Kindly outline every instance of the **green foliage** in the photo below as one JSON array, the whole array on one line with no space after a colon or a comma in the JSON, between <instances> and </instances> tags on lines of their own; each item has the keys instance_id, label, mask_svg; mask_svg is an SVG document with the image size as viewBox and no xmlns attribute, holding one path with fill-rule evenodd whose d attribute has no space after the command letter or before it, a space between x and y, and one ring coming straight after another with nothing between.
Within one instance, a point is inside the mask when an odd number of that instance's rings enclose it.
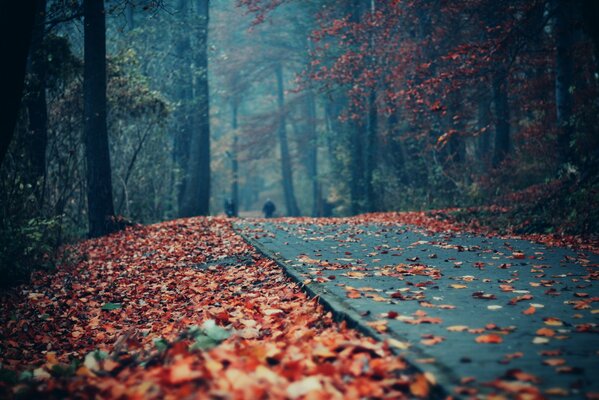
<instances>
[{"instance_id":1,"label":"green foliage","mask_svg":"<svg viewBox=\"0 0 599 400\"><path fill-rule=\"evenodd\" d=\"M28 280L30 273L37 268L53 268L53 253L59 241L61 216L45 216L40 210L38 197L41 183L35 185L24 183L24 179L18 174L12 174L7 172L13 159L4 164L0 178L0 280L2 286L8 286Z\"/></svg>"},{"instance_id":2,"label":"green foliage","mask_svg":"<svg viewBox=\"0 0 599 400\"><path fill-rule=\"evenodd\" d=\"M190 337L194 339L194 343L190 347L191 350L205 350L214 347L226 339L230 336L230 332L216 325L214 320L208 320L203 323L201 327L194 326L189 329L188 333Z\"/></svg>"},{"instance_id":3,"label":"green foliage","mask_svg":"<svg viewBox=\"0 0 599 400\"><path fill-rule=\"evenodd\" d=\"M101 310L106 311L108 311L120 309L122 308L122 304L120 303L115 303L107 302L109 303L105 303L101 308Z\"/></svg>"},{"instance_id":4,"label":"green foliage","mask_svg":"<svg viewBox=\"0 0 599 400\"><path fill-rule=\"evenodd\" d=\"M60 224L60 217L47 218L39 217L18 221L18 216L11 216L11 221L4 221L0 227L0 273L2 285L8 286L20 282L26 281L33 270L40 268L53 268L52 256L57 242L57 236Z\"/></svg>"},{"instance_id":5,"label":"green foliage","mask_svg":"<svg viewBox=\"0 0 599 400\"><path fill-rule=\"evenodd\" d=\"M1 368L0 369L0 382L7 384L14 384L18 381L18 377L16 372L12 370Z\"/></svg>"}]
</instances>

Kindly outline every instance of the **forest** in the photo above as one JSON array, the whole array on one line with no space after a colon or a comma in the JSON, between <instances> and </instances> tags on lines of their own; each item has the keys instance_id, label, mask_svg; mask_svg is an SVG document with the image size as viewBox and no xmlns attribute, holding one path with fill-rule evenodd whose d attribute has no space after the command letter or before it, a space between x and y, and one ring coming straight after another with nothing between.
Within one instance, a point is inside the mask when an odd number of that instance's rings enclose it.
<instances>
[{"instance_id":1,"label":"forest","mask_svg":"<svg viewBox=\"0 0 599 400\"><path fill-rule=\"evenodd\" d=\"M457 3L436 0L408 1L351 0L343 1L213 0L144 1L140 0L93 2L38 0L35 4L22 98L14 130L4 132L0 175L2 267L17 270L41 263L51 249L78 238L99 236L130 223L146 224L181 217L222 213L225 200L234 203L234 214L257 216L268 197L278 206L277 216L346 216L372 212L445 209L463 222L475 218L483 224L519 232L596 234L599 220L597 205L599 31L596 25L597 5L591 0L570 2L545 0L496 2L487 0L470 0Z\"/></svg>"},{"instance_id":2,"label":"forest","mask_svg":"<svg viewBox=\"0 0 599 400\"><path fill-rule=\"evenodd\" d=\"M599 0L21 0L0 2L1 73L0 154L0 398L155 399L203 398L222 399L599 399L599 309Z\"/></svg>"}]
</instances>

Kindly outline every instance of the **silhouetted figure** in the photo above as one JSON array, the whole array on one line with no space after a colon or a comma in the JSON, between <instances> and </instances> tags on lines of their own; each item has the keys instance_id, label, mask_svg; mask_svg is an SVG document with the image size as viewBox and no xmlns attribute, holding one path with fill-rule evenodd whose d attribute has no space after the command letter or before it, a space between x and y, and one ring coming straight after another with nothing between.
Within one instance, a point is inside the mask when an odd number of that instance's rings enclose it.
<instances>
[{"instance_id":1,"label":"silhouetted figure","mask_svg":"<svg viewBox=\"0 0 599 400\"><path fill-rule=\"evenodd\" d=\"M226 216L228 217L232 217L236 216L236 212L234 200L228 198L226 199L225 200L224 207Z\"/></svg>"},{"instance_id":2,"label":"silhouetted figure","mask_svg":"<svg viewBox=\"0 0 599 400\"><path fill-rule=\"evenodd\" d=\"M269 199L267 199L263 207L263 211L265 218L272 218L273 215L276 210L276 207L274 203Z\"/></svg>"},{"instance_id":3,"label":"silhouetted figure","mask_svg":"<svg viewBox=\"0 0 599 400\"><path fill-rule=\"evenodd\" d=\"M333 216L333 211L336 206L333 202L329 202L331 201L325 199L323 202L322 207L322 217L324 217L328 218Z\"/></svg>"}]
</instances>

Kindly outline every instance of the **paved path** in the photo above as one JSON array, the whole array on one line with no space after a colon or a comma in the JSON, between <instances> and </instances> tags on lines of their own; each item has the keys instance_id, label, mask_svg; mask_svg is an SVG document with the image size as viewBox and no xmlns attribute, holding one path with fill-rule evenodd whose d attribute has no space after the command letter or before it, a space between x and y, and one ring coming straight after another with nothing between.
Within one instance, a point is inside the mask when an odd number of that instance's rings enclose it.
<instances>
[{"instance_id":1,"label":"paved path","mask_svg":"<svg viewBox=\"0 0 599 400\"><path fill-rule=\"evenodd\" d=\"M305 283L308 290L320 296L341 314L356 320L360 327L378 332L419 368L432 372L449 393L503 390L526 393L531 383L541 388L545 395L578 398L590 393L599 393L599 309L596 302L599 298L599 256L580 253L519 240L508 240L470 235L429 235L414 228L377 225L354 225L339 223L327 225L297 224L256 220L237 222L236 228L261 249L282 263L290 274Z\"/></svg>"}]
</instances>

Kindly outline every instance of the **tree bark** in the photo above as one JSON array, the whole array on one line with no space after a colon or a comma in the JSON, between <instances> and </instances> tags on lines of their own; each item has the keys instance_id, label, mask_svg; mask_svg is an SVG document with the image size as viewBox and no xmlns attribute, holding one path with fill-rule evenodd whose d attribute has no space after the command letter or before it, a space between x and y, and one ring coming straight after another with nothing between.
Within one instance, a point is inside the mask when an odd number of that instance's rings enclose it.
<instances>
[{"instance_id":1,"label":"tree bark","mask_svg":"<svg viewBox=\"0 0 599 400\"><path fill-rule=\"evenodd\" d=\"M0 166L3 161L13 136L16 123L18 116L24 84L27 58L30 46L35 13L35 0L21 0L17 1L0 1L0 33L2 37L0 52L3 56L3 63L4 70L0 77L1 96L3 107L0 119Z\"/></svg>"},{"instance_id":2,"label":"tree bark","mask_svg":"<svg viewBox=\"0 0 599 400\"><path fill-rule=\"evenodd\" d=\"M291 162L288 144L286 128L285 103L284 95L283 72L283 66L278 62L275 66L275 73L277 84L277 95L279 118L278 136L280 148L282 179L286 208L288 216L299 216L300 213L294 193L293 176L291 168Z\"/></svg>"},{"instance_id":3,"label":"tree bark","mask_svg":"<svg viewBox=\"0 0 599 400\"><path fill-rule=\"evenodd\" d=\"M128 30L131 31L135 29L135 6L131 2L127 2L125 6L125 16Z\"/></svg>"},{"instance_id":4,"label":"tree bark","mask_svg":"<svg viewBox=\"0 0 599 400\"><path fill-rule=\"evenodd\" d=\"M46 97L46 76L47 58L44 45L46 8L46 0L36 0L36 12L30 54L30 75L26 105L28 113L29 125L27 143L29 162L28 178L33 187L37 187L36 193L39 201L43 199L43 180L45 176L47 137L47 118L48 120Z\"/></svg>"},{"instance_id":5,"label":"tree bark","mask_svg":"<svg viewBox=\"0 0 599 400\"><path fill-rule=\"evenodd\" d=\"M312 216L316 217L320 216L321 204L321 196L318 175L318 140L316 128L316 100L313 92L310 88L306 94L307 120L308 147L307 170L312 188Z\"/></svg>"},{"instance_id":6,"label":"tree bark","mask_svg":"<svg viewBox=\"0 0 599 400\"><path fill-rule=\"evenodd\" d=\"M362 121L352 121L350 124L351 136L350 147L351 161L350 170L351 182L349 183L351 200L350 206L352 215L356 215L362 213L364 209L365 186L364 177L365 179L364 170L364 154L363 131L364 127Z\"/></svg>"},{"instance_id":7,"label":"tree bark","mask_svg":"<svg viewBox=\"0 0 599 400\"><path fill-rule=\"evenodd\" d=\"M593 43L595 70L599 74L599 24L596 23L599 21L599 3L595 0L583 0L582 10L584 30L591 39Z\"/></svg>"},{"instance_id":8,"label":"tree bark","mask_svg":"<svg viewBox=\"0 0 599 400\"><path fill-rule=\"evenodd\" d=\"M238 127L238 100L235 95L232 100L232 121L233 137L231 161L232 161L232 171L231 194L231 199L234 205L234 216L238 216L239 206L239 174L238 151L238 135L237 131Z\"/></svg>"},{"instance_id":9,"label":"tree bark","mask_svg":"<svg viewBox=\"0 0 599 400\"><path fill-rule=\"evenodd\" d=\"M493 80L493 95L495 115L495 135L494 150L492 162L493 167L498 167L505 158L509 151L511 143L510 130L510 116L508 99L507 78L507 72L502 70L496 73Z\"/></svg>"},{"instance_id":10,"label":"tree bark","mask_svg":"<svg viewBox=\"0 0 599 400\"><path fill-rule=\"evenodd\" d=\"M190 34L188 30L189 22L189 7L188 0L179 0L177 6L178 17L180 22L178 38L175 49L180 65L178 69L178 91L177 96L180 104L175 115L177 131L174 138L173 154L173 158L178 170L181 172L178 180L177 195L179 214L181 217L184 203L184 196L188 179L188 175L189 167L188 163L192 134L192 128L191 109L190 104L192 100L192 83L191 61L190 56L192 51L191 46Z\"/></svg>"},{"instance_id":11,"label":"tree bark","mask_svg":"<svg viewBox=\"0 0 599 400\"><path fill-rule=\"evenodd\" d=\"M398 126L399 122L398 111L393 111L387 118L387 135L388 139L387 146L389 146L389 151L386 152L390 159L390 163L393 165L397 179L403 184L409 184L405 171L406 160L404 155L405 151L404 147L400 138L400 134Z\"/></svg>"},{"instance_id":12,"label":"tree bark","mask_svg":"<svg viewBox=\"0 0 599 400\"><path fill-rule=\"evenodd\" d=\"M378 111L376 102L377 98L377 91L375 87L370 88L368 103L368 112L366 146L365 169L365 182L366 188L365 203L365 210L372 213L376 208L376 198L373 186L373 178L376 167L376 162L378 155L377 143L378 139ZM373 19L376 11L376 5L375 0L369 0L370 15ZM370 33L369 41L370 47L370 51L374 51L374 37ZM369 58L370 68L374 68L376 61L374 55Z\"/></svg>"},{"instance_id":13,"label":"tree bark","mask_svg":"<svg viewBox=\"0 0 599 400\"><path fill-rule=\"evenodd\" d=\"M373 177L376 166L376 162L378 155L377 143L378 129L378 112L376 102L376 92L374 88L371 91L369 98L368 121L367 138L366 142L365 173L366 196L365 197L365 210L368 212L372 212L376 210L376 198L373 186Z\"/></svg>"},{"instance_id":14,"label":"tree bark","mask_svg":"<svg viewBox=\"0 0 599 400\"><path fill-rule=\"evenodd\" d=\"M556 47L556 76L555 87L556 109L558 128L558 137L557 141L558 151L558 158L561 163L570 162L570 142L572 135L572 127L570 121L572 115L573 105L573 96L570 90L573 83L574 66L573 51L574 33L573 14L573 7L565 1L557 0L555 13Z\"/></svg>"},{"instance_id":15,"label":"tree bark","mask_svg":"<svg viewBox=\"0 0 599 400\"><path fill-rule=\"evenodd\" d=\"M490 101L490 96L487 96L488 86L484 85L481 90L480 97L477 104L477 125L479 132L477 151L478 164L482 173L488 169L490 156L491 144L490 137L491 139L491 132L489 129Z\"/></svg>"},{"instance_id":16,"label":"tree bark","mask_svg":"<svg viewBox=\"0 0 599 400\"><path fill-rule=\"evenodd\" d=\"M188 178L185 188L182 216L188 217L209 214L211 174L210 167L210 135L209 112L208 63L207 45L209 16L209 0L196 0L197 28L194 33L197 40L197 46L194 50L194 64L196 72L194 83L193 109L192 113L193 129L188 164Z\"/></svg>"},{"instance_id":17,"label":"tree bark","mask_svg":"<svg viewBox=\"0 0 599 400\"><path fill-rule=\"evenodd\" d=\"M113 225L111 219L114 215L114 208L112 194L112 181L107 129L106 59L105 18L104 1L92 0L84 0L84 80L83 84L84 98L84 132L86 148L87 171L89 236L94 237L100 236L110 233Z\"/></svg>"}]
</instances>

